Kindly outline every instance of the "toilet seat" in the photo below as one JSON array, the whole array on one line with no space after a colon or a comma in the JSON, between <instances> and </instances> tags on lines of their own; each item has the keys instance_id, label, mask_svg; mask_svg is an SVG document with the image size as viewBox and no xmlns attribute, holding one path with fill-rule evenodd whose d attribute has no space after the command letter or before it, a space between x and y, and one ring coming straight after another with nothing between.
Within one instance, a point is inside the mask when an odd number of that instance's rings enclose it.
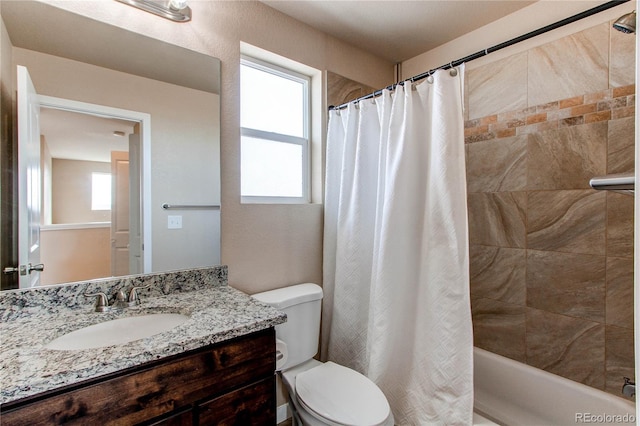
<instances>
[{"instance_id":1,"label":"toilet seat","mask_svg":"<svg viewBox=\"0 0 640 426\"><path fill-rule=\"evenodd\" d=\"M331 424L350 426L378 426L384 424L390 413L390 407L383 393L373 382L363 375L355 371L331 362L327 362L296 375L295 386L298 400L312 416Z\"/></svg>"}]
</instances>

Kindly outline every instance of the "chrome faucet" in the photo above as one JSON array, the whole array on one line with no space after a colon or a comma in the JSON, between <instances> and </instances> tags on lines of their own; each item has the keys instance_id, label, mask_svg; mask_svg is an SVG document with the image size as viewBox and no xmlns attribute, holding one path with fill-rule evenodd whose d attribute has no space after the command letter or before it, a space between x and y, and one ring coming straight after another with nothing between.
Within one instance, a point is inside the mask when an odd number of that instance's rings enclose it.
<instances>
[{"instance_id":1,"label":"chrome faucet","mask_svg":"<svg viewBox=\"0 0 640 426\"><path fill-rule=\"evenodd\" d=\"M126 297L124 292L122 289L117 291L115 296L115 300L110 307L114 310L122 310L128 307L129 305L126 300Z\"/></svg>"},{"instance_id":2,"label":"chrome faucet","mask_svg":"<svg viewBox=\"0 0 640 426\"><path fill-rule=\"evenodd\" d=\"M631 398L635 398L635 382L631 381L628 377L624 377L624 383L622 387L622 393L623 395Z\"/></svg>"},{"instance_id":3,"label":"chrome faucet","mask_svg":"<svg viewBox=\"0 0 640 426\"><path fill-rule=\"evenodd\" d=\"M105 312L113 310L119 311L132 306L139 305L141 302L137 290L147 288L151 285L149 284L145 286L132 287L127 296L125 296L125 292L121 289L116 292L113 303L109 306L108 297L104 292L88 293L83 294L86 297L96 297L95 310L97 312Z\"/></svg>"}]
</instances>

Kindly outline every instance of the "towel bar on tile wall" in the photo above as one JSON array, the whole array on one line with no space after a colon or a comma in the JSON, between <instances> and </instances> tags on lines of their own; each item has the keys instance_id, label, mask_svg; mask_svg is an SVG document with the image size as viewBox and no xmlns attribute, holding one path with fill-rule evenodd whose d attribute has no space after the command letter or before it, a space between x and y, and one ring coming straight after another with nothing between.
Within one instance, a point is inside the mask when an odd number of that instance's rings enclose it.
<instances>
[{"instance_id":1,"label":"towel bar on tile wall","mask_svg":"<svg viewBox=\"0 0 640 426\"><path fill-rule=\"evenodd\" d=\"M625 173L623 174L613 174L600 177L595 177L590 180L590 185L593 189L600 190L610 190L630 195L634 195L635 181L635 173Z\"/></svg>"},{"instance_id":2,"label":"towel bar on tile wall","mask_svg":"<svg viewBox=\"0 0 640 426\"><path fill-rule=\"evenodd\" d=\"M207 209L218 210L220 209L220 205L181 205L164 203L163 205L162 203L162 208L166 210L175 209Z\"/></svg>"}]
</instances>

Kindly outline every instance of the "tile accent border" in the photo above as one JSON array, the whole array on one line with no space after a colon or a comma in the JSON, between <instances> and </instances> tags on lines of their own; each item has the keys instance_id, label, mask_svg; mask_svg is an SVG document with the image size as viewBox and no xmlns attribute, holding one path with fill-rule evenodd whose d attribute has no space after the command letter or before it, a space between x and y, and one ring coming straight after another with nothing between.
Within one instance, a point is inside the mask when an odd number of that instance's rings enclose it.
<instances>
[{"instance_id":1,"label":"tile accent border","mask_svg":"<svg viewBox=\"0 0 640 426\"><path fill-rule=\"evenodd\" d=\"M567 127L634 116L635 112L635 84L618 87L526 108L520 110L497 114L465 121L465 143L470 143L535 133Z\"/></svg>"}]
</instances>

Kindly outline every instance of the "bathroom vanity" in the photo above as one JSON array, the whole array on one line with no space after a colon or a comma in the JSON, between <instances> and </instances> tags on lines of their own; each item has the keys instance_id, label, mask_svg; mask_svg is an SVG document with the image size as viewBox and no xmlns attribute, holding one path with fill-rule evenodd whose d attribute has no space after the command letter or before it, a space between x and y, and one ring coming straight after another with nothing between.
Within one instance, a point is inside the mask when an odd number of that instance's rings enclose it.
<instances>
[{"instance_id":1,"label":"bathroom vanity","mask_svg":"<svg viewBox=\"0 0 640 426\"><path fill-rule=\"evenodd\" d=\"M221 267L130 278L135 282L121 280L107 291L107 281L79 284L80 288L57 286L25 292L3 292L0 296L2 314L0 374L0 422L4 425L49 424L195 425L238 424L275 424L275 326L287 320L285 315L226 285L226 269ZM114 319L168 312L189 315L187 321L165 332L123 344L75 350L54 350L46 348L47 342L78 329ZM140 292L141 304L118 312L94 312L91 300L87 301L83 294L98 290L107 292L151 283L150 287Z\"/></svg>"}]
</instances>

